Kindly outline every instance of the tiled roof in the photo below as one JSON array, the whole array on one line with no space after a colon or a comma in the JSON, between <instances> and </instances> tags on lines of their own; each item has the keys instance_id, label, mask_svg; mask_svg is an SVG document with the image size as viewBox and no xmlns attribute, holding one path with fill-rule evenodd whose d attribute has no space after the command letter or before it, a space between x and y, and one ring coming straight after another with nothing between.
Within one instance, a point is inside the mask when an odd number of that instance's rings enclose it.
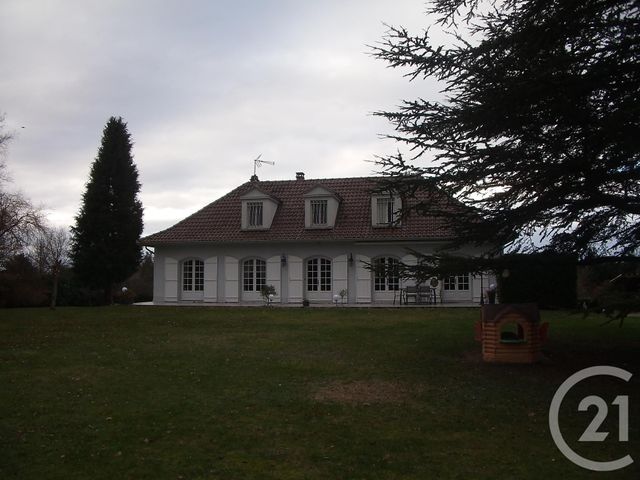
<instances>
[{"instance_id":1,"label":"tiled roof","mask_svg":"<svg viewBox=\"0 0 640 480\"><path fill-rule=\"evenodd\" d=\"M149 246L188 243L224 243L290 241L342 241L440 240L451 236L441 219L412 214L403 219L400 226L388 227L373 227L371 220L371 195L376 186L376 177L317 179L247 182L168 229L143 238L141 243ZM281 201L269 230L241 230L241 196L256 187ZM341 199L334 228L326 229L305 229L304 193L317 186L321 186L334 193ZM426 193L413 199L403 199L403 206L416 201L430 201Z\"/></svg>"}]
</instances>

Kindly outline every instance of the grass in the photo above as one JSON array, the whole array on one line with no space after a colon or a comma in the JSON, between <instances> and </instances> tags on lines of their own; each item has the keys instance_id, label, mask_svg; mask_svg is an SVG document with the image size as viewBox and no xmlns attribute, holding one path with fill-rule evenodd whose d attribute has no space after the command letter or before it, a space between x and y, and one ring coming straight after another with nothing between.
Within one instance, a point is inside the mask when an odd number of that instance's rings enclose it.
<instances>
[{"instance_id":1,"label":"grass","mask_svg":"<svg viewBox=\"0 0 640 480\"><path fill-rule=\"evenodd\" d=\"M629 318L623 328L600 325L602 318L543 311L543 320L551 322L550 339L544 350L550 361L535 365L488 365L480 362L480 346L473 341L473 325L479 314L478 309L316 309L109 307L105 308L0 310L0 478L5 479L216 479L354 479L639 478L640 469L640 321ZM576 450L597 460L610 460L631 452L637 462L624 470L608 474L586 472L565 459L550 440L547 412L555 390L569 375L582 368L600 364L615 365L635 373L629 385L602 377L583 382L566 398L562 411L562 432ZM576 442L595 412L577 413L577 401L586 394L600 394L610 403L621 392L630 396L630 443L617 443L617 407L610 406L610 415L601 429L612 431L605 443L584 445Z\"/></svg>"}]
</instances>

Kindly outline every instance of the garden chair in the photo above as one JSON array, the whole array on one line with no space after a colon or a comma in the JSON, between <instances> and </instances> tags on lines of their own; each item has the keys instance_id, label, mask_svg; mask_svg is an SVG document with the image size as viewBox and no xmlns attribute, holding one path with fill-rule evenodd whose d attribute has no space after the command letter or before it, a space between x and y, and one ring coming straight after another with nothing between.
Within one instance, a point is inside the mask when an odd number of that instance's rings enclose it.
<instances>
[{"instance_id":1,"label":"garden chair","mask_svg":"<svg viewBox=\"0 0 640 480\"><path fill-rule=\"evenodd\" d=\"M418 303L418 291L416 286L407 286L404 290L404 304L408 304L410 299L414 299L413 300L414 303Z\"/></svg>"},{"instance_id":2,"label":"garden chair","mask_svg":"<svg viewBox=\"0 0 640 480\"><path fill-rule=\"evenodd\" d=\"M424 286L418 286L417 289L417 303L432 303L431 298L431 291L430 287Z\"/></svg>"}]
</instances>

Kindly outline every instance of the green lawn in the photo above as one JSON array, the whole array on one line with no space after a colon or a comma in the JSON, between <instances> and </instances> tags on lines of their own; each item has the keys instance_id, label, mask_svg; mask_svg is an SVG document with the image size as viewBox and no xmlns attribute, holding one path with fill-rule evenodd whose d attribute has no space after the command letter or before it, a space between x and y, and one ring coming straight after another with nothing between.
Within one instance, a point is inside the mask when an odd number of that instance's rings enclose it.
<instances>
[{"instance_id":1,"label":"green lawn","mask_svg":"<svg viewBox=\"0 0 640 480\"><path fill-rule=\"evenodd\" d=\"M614 325L600 326L602 318L543 311L543 321L550 321L550 340L544 350L550 360L538 365L485 365L480 360L480 346L473 341L473 324L479 315L478 309L317 309L110 307L101 309L0 310L0 479L205 479L401 479L456 478L463 479L527 479L640 478L640 319L631 317L621 329ZM563 434L578 451L597 460L611 460L631 452L637 462L616 474L597 474L583 470L566 460L551 441L546 413L555 390L569 375L582 368L601 364L616 365L635 374L630 384L603 377L583 382L568 396L562 411ZM595 412L577 413L576 402L586 394L598 394L610 402L621 392L630 395L630 443L618 444L617 407L610 405L610 415L601 430L612 432L604 443L584 445L576 442Z\"/></svg>"}]
</instances>

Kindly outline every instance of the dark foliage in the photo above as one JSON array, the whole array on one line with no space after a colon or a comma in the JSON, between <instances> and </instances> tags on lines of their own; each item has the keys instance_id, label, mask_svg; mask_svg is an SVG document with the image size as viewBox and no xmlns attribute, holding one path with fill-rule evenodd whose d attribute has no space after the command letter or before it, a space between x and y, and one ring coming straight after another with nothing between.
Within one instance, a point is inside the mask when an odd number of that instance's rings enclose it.
<instances>
[{"instance_id":1,"label":"dark foliage","mask_svg":"<svg viewBox=\"0 0 640 480\"><path fill-rule=\"evenodd\" d=\"M0 274L0 308L11 307L38 307L47 305L49 301L49 296L48 285L45 278L42 277L36 267L26 255L20 254L10 258L6 261L4 270Z\"/></svg>"},{"instance_id":2,"label":"dark foliage","mask_svg":"<svg viewBox=\"0 0 640 480\"><path fill-rule=\"evenodd\" d=\"M419 213L445 217L455 226L460 243L489 241L498 249L504 246L515 251L537 251L541 244L556 251L573 252L583 257L636 255L640 246L640 96L640 3L629 0L508 0L492 6L492 2L436 0L431 7L452 34L453 46L434 44L428 32L414 37L403 28L391 27L388 36L373 50L373 55L392 66L407 69L409 79L434 78L442 82L446 101L420 99L404 101L397 111L377 112L395 125L396 133L390 137L410 147L411 159L399 155L378 159L386 178L383 186L409 196L417 189L442 190L471 208L469 215L452 214L436 205L418 205ZM425 164L413 161L420 157L431 160ZM469 23L456 24L461 18Z\"/></svg>"},{"instance_id":3,"label":"dark foliage","mask_svg":"<svg viewBox=\"0 0 640 480\"><path fill-rule=\"evenodd\" d=\"M611 260L605 263L590 264L578 266L578 293L580 298L587 301L592 301L598 298L605 289L610 285L614 285L619 278L628 277L640 276L640 262L628 262L620 260L616 261Z\"/></svg>"},{"instance_id":4,"label":"dark foliage","mask_svg":"<svg viewBox=\"0 0 640 480\"><path fill-rule=\"evenodd\" d=\"M104 304L104 293L102 290L90 287L78 277L72 269L64 268L60 275L58 290L58 297L57 302L58 306L97 306Z\"/></svg>"},{"instance_id":5,"label":"dark foliage","mask_svg":"<svg viewBox=\"0 0 640 480\"><path fill-rule=\"evenodd\" d=\"M124 282L116 285L113 297L114 303L123 304L130 304L136 302L152 301L153 295L153 263L151 255L146 255L136 272ZM60 276L58 299L58 306L97 306L104 303L103 291L89 286L78 277L72 269L63 269ZM127 291L123 294L121 287L127 286Z\"/></svg>"},{"instance_id":6,"label":"dark foliage","mask_svg":"<svg viewBox=\"0 0 640 480\"><path fill-rule=\"evenodd\" d=\"M120 284L114 300L118 303L148 302L153 300L153 274L154 268L153 255L147 251L144 256L140 265L136 272L121 284ZM126 287L127 291L123 296L122 287Z\"/></svg>"},{"instance_id":7,"label":"dark foliage","mask_svg":"<svg viewBox=\"0 0 640 480\"><path fill-rule=\"evenodd\" d=\"M498 296L501 303L524 303L531 302L536 303L543 308L575 308L577 304L576 286L577 282L577 271L576 258L572 256L548 253L520 255L519 254L507 255L501 258L501 270L497 272L498 288Z\"/></svg>"},{"instance_id":8,"label":"dark foliage","mask_svg":"<svg viewBox=\"0 0 640 480\"><path fill-rule=\"evenodd\" d=\"M97 157L92 166L81 209L76 218L76 223L73 229L72 259L75 271L87 287L103 289L104 300L110 304L114 284L123 281L135 272L141 260L141 249L138 243L143 228L142 217L142 205L138 198L139 188L138 173L131 154L132 143L126 124L121 118L111 117L104 128L102 141Z\"/></svg>"},{"instance_id":9,"label":"dark foliage","mask_svg":"<svg viewBox=\"0 0 640 480\"><path fill-rule=\"evenodd\" d=\"M638 311L638 305L640 305L640 275L627 274L617 277L607 284L606 283L596 300L595 309L606 314L610 321L618 320L621 327L624 320L630 313Z\"/></svg>"},{"instance_id":10,"label":"dark foliage","mask_svg":"<svg viewBox=\"0 0 640 480\"><path fill-rule=\"evenodd\" d=\"M622 320L630 313L638 310L640 303L640 262L619 261L611 262L599 264L590 264L579 268L578 279L578 286L580 298L586 312L592 312L605 313L612 320L619 320L622 326Z\"/></svg>"},{"instance_id":11,"label":"dark foliage","mask_svg":"<svg viewBox=\"0 0 640 480\"><path fill-rule=\"evenodd\" d=\"M52 275L50 271L40 269L34 261L28 256L20 254L10 258L6 263L6 269L0 272L0 308L11 307L43 307L51 304L52 290ZM100 289L91 287L78 276L73 269L62 266L58 273L57 306L97 306L104 304L104 292ZM114 299L115 303L128 304L152 300L153 284L153 258L149 253L144 258L136 272L124 283L116 288ZM121 290L123 285L128 285L126 293Z\"/></svg>"}]
</instances>

